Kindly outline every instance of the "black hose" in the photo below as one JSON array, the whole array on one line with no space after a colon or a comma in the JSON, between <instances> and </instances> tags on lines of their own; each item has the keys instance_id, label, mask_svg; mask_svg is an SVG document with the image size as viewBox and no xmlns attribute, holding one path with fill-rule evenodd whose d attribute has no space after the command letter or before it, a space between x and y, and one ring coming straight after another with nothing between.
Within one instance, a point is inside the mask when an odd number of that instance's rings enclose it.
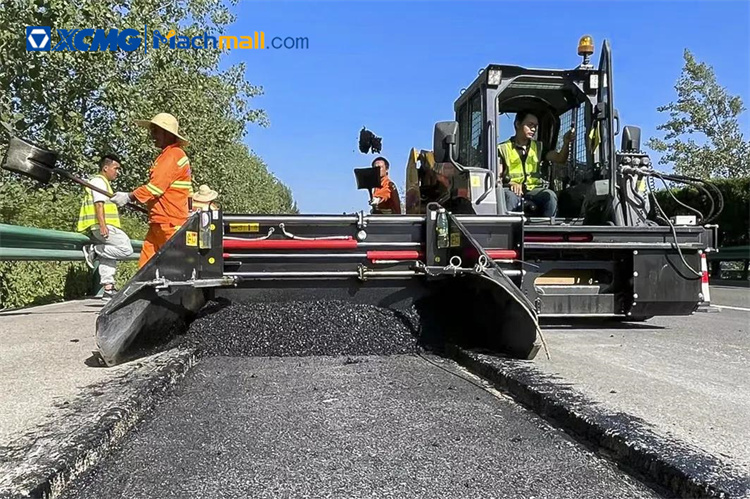
<instances>
[{"instance_id":1,"label":"black hose","mask_svg":"<svg viewBox=\"0 0 750 499\"><path fill-rule=\"evenodd\" d=\"M661 179L667 191L674 201L679 205L683 207L696 214L698 218L697 223L702 224L705 218L702 212L680 201L674 194L672 190L672 187L667 184L665 177L658 173L654 172L653 175ZM711 213L713 213L713 202L711 199Z\"/></svg>"},{"instance_id":2,"label":"black hose","mask_svg":"<svg viewBox=\"0 0 750 499\"><path fill-rule=\"evenodd\" d=\"M708 223L716 219L721 213L724 207L724 200L721 192L713 183L702 181L682 180L681 182L685 183L703 191L708 198L711 204L711 213L706 218L705 223ZM712 194L709 190L713 192L713 196Z\"/></svg>"},{"instance_id":3,"label":"black hose","mask_svg":"<svg viewBox=\"0 0 750 499\"><path fill-rule=\"evenodd\" d=\"M679 240L674 225L668 217L661 206L656 196L653 196L654 203L659 212L663 215L663 219L670 228L674 241L675 247L684 266L697 276L696 279L702 277L702 273L697 271L690 266L686 260L679 244ZM663 177L657 173L653 174L661 179L667 189L670 189Z\"/></svg>"}]
</instances>

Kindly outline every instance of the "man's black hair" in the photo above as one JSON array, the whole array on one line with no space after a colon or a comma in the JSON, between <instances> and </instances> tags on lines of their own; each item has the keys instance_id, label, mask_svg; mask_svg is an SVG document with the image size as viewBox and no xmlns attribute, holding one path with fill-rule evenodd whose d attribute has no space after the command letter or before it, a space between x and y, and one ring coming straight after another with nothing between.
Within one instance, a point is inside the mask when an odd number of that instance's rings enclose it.
<instances>
[{"instance_id":1,"label":"man's black hair","mask_svg":"<svg viewBox=\"0 0 750 499\"><path fill-rule=\"evenodd\" d=\"M389 169L389 163L387 159L381 156L379 156L373 160L371 166L373 166L374 167L376 162L381 161L383 161L388 169Z\"/></svg>"},{"instance_id":2,"label":"man's black hair","mask_svg":"<svg viewBox=\"0 0 750 499\"><path fill-rule=\"evenodd\" d=\"M525 110L517 113L514 122L514 124L518 123L519 124L523 123L523 121L527 116L531 114L538 118L537 114L530 110Z\"/></svg>"},{"instance_id":3,"label":"man's black hair","mask_svg":"<svg viewBox=\"0 0 750 499\"><path fill-rule=\"evenodd\" d=\"M102 170L106 164L108 164L111 162L116 162L121 164L121 160L120 159L116 154L112 153L106 153L100 158L99 163L99 169Z\"/></svg>"}]
</instances>

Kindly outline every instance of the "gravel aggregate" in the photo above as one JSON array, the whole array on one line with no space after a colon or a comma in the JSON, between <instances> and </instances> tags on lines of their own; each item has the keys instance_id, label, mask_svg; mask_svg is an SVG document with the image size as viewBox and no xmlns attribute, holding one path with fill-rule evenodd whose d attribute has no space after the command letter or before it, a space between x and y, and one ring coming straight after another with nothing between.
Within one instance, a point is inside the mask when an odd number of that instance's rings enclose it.
<instances>
[{"instance_id":1,"label":"gravel aggregate","mask_svg":"<svg viewBox=\"0 0 750 499\"><path fill-rule=\"evenodd\" d=\"M402 312L373 306L334 301L271 303L246 304L219 300L208 303L191 325L186 334L176 337L171 346L177 344L197 347L202 354L208 356L249 356L272 357L301 356L388 355L411 353L421 350L418 339L419 329L419 318L414 311Z\"/></svg>"}]
</instances>

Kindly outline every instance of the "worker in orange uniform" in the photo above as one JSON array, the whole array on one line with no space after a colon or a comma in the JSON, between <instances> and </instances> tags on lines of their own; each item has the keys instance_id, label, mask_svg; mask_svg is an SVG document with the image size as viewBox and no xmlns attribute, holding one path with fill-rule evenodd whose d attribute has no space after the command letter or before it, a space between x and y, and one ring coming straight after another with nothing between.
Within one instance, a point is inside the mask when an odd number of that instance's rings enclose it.
<instances>
[{"instance_id":1,"label":"worker in orange uniform","mask_svg":"<svg viewBox=\"0 0 750 499\"><path fill-rule=\"evenodd\" d=\"M179 134L178 120L169 113L160 113L150 120L136 120L136 124L150 129L151 136L162 153L156 159L150 170L149 182L130 193L118 192L110 199L120 207L136 200L147 205L149 212L149 228L140 253L139 268L143 267L147 262L185 222L189 214L188 200L192 194L192 180L189 160L182 148L188 141Z\"/></svg>"},{"instance_id":2,"label":"worker in orange uniform","mask_svg":"<svg viewBox=\"0 0 750 499\"><path fill-rule=\"evenodd\" d=\"M373 208L372 210L373 214L401 214L401 207L400 200L396 186L389 178L389 163L385 157L379 157L372 161L372 166L379 169L381 186L372 192L370 204Z\"/></svg>"}]
</instances>

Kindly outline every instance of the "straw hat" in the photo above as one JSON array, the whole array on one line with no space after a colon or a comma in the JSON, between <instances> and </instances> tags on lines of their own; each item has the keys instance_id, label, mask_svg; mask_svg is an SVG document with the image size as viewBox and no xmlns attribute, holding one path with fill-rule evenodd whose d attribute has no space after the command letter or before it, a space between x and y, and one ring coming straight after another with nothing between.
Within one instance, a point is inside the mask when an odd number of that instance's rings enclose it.
<instances>
[{"instance_id":1,"label":"straw hat","mask_svg":"<svg viewBox=\"0 0 750 499\"><path fill-rule=\"evenodd\" d=\"M210 188L209 186L204 184L199 187L198 191L194 193L193 198L194 201L203 202L209 202L214 200L218 197L218 193Z\"/></svg>"},{"instance_id":2,"label":"straw hat","mask_svg":"<svg viewBox=\"0 0 750 499\"><path fill-rule=\"evenodd\" d=\"M188 140L181 136L178 132L179 128L178 121L174 116L168 113L159 113L150 120L135 120L136 124L143 127L148 128L153 125L157 126L177 137L183 143L187 144Z\"/></svg>"}]
</instances>

